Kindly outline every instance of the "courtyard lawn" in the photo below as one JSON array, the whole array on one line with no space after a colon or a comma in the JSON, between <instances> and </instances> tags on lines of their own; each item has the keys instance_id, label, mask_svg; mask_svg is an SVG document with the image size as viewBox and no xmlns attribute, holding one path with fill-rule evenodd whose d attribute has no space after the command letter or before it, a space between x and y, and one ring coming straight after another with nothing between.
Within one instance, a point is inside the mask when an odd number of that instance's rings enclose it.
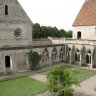
<instances>
[{"instance_id":1,"label":"courtyard lawn","mask_svg":"<svg viewBox=\"0 0 96 96\"><path fill-rule=\"evenodd\" d=\"M91 70L82 68L81 67L66 65L68 64L57 64L59 65L54 65L44 70L42 73L43 74L47 75L50 71L51 70L56 67L62 65L64 65L67 71L68 70L70 73L71 77L79 81L80 82L85 80L92 76L96 75L96 71Z\"/></svg>"},{"instance_id":2,"label":"courtyard lawn","mask_svg":"<svg viewBox=\"0 0 96 96\"><path fill-rule=\"evenodd\" d=\"M0 96L34 96L35 94L43 92L47 90L47 88L46 84L44 84L40 82L35 80L28 77L18 77L20 78L12 79L13 80L0 81Z\"/></svg>"}]
</instances>

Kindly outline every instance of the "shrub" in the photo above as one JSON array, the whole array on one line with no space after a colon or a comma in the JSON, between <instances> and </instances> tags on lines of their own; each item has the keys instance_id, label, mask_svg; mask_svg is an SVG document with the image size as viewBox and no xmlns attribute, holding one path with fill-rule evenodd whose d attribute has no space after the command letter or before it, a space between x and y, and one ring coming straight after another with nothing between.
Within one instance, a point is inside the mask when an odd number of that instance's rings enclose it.
<instances>
[{"instance_id":1,"label":"shrub","mask_svg":"<svg viewBox=\"0 0 96 96\"><path fill-rule=\"evenodd\" d=\"M78 82L77 81L72 79L70 75L70 72L66 70L64 66L62 65L63 66L56 67L52 70L50 71L47 77L48 79L48 84L49 90L50 92L58 94L58 96L73 96L73 91L74 91L72 87L72 84L77 84Z\"/></svg>"},{"instance_id":2,"label":"shrub","mask_svg":"<svg viewBox=\"0 0 96 96\"><path fill-rule=\"evenodd\" d=\"M40 56L37 52L31 50L28 54L28 56L30 67L31 70L37 69L39 67L39 63L41 58L41 54Z\"/></svg>"}]
</instances>

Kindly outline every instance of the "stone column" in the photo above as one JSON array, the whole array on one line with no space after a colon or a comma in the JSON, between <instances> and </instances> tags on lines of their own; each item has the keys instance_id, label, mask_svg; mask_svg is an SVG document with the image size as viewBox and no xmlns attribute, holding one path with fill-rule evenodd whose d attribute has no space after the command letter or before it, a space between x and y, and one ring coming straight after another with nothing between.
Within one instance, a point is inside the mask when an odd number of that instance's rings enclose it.
<instances>
[{"instance_id":1,"label":"stone column","mask_svg":"<svg viewBox=\"0 0 96 96\"><path fill-rule=\"evenodd\" d=\"M82 63L81 56L81 52L80 54L80 67Z\"/></svg>"},{"instance_id":2,"label":"stone column","mask_svg":"<svg viewBox=\"0 0 96 96\"><path fill-rule=\"evenodd\" d=\"M12 72L14 69L14 65L15 65L13 60L13 56L11 54L10 57L10 67Z\"/></svg>"},{"instance_id":3,"label":"stone column","mask_svg":"<svg viewBox=\"0 0 96 96\"><path fill-rule=\"evenodd\" d=\"M48 59L49 65L52 65L51 55L50 57L49 55L49 61Z\"/></svg>"},{"instance_id":4,"label":"stone column","mask_svg":"<svg viewBox=\"0 0 96 96\"><path fill-rule=\"evenodd\" d=\"M2 53L1 58L2 70L4 72L6 72L5 60L5 54L4 56Z\"/></svg>"},{"instance_id":5,"label":"stone column","mask_svg":"<svg viewBox=\"0 0 96 96\"><path fill-rule=\"evenodd\" d=\"M59 54L57 54L57 62L61 61L59 59Z\"/></svg>"},{"instance_id":6,"label":"stone column","mask_svg":"<svg viewBox=\"0 0 96 96\"><path fill-rule=\"evenodd\" d=\"M91 54L91 61L90 68L93 68L93 56Z\"/></svg>"},{"instance_id":7,"label":"stone column","mask_svg":"<svg viewBox=\"0 0 96 96\"><path fill-rule=\"evenodd\" d=\"M13 56L11 53L10 58L11 70L12 72L16 72L17 70L17 54L13 54Z\"/></svg>"},{"instance_id":8,"label":"stone column","mask_svg":"<svg viewBox=\"0 0 96 96\"><path fill-rule=\"evenodd\" d=\"M71 55L72 55L70 50L69 55L70 55L69 59L69 63L71 66Z\"/></svg>"},{"instance_id":9,"label":"stone column","mask_svg":"<svg viewBox=\"0 0 96 96\"><path fill-rule=\"evenodd\" d=\"M30 68L30 66L28 58L28 53L26 53L26 61L28 71Z\"/></svg>"}]
</instances>

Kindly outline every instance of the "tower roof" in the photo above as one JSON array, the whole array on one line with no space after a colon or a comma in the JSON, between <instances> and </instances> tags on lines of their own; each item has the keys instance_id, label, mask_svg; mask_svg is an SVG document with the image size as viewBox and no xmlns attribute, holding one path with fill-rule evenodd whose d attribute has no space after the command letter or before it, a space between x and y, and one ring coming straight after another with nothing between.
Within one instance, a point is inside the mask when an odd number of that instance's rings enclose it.
<instances>
[{"instance_id":1,"label":"tower roof","mask_svg":"<svg viewBox=\"0 0 96 96\"><path fill-rule=\"evenodd\" d=\"M73 26L91 26L96 25L96 0L86 0L81 9L75 20L73 24Z\"/></svg>"},{"instance_id":2,"label":"tower roof","mask_svg":"<svg viewBox=\"0 0 96 96\"><path fill-rule=\"evenodd\" d=\"M8 22L9 23L32 23L30 19L22 7L19 3L18 0L0 0L0 23ZM8 6L8 15L5 15L5 7L3 6Z\"/></svg>"}]
</instances>

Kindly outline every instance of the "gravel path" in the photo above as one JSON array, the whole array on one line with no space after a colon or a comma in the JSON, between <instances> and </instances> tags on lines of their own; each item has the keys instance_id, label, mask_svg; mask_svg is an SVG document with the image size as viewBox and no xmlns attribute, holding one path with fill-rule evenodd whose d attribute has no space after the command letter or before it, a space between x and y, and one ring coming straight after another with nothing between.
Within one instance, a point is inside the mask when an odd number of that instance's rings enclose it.
<instances>
[{"instance_id":1,"label":"gravel path","mask_svg":"<svg viewBox=\"0 0 96 96\"><path fill-rule=\"evenodd\" d=\"M30 77L41 82L46 83L47 82L47 78L46 75L40 74L36 74L31 76Z\"/></svg>"},{"instance_id":2,"label":"gravel path","mask_svg":"<svg viewBox=\"0 0 96 96\"><path fill-rule=\"evenodd\" d=\"M80 86L82 87L76 86L78 87L74 86L73 85L74 91L75 89L74 96L96 96L96 75L80 83ZM35 74L37 75L30 76L30 77L39 81L45 83L47 82L47 78L46 75L40 74ZM35 95L38 96L53 96L48 92L44 92L46 93Z\"/></svg>"},{"instance_id":3,"label":"gravel path","mask_svg":"<svg viewBox=\"0 0 96 96\"><path fill-rule=\"evenodd\" d=\"M75 86L73 87L76 93L88 94L86 95L91 96L96 96L96 75L92 77L82 82L81 81L81 85L80 83L81 87L77 87ZM84 96L85 96L85 95L84 94Z\"/></svg>"}]
</instances>

